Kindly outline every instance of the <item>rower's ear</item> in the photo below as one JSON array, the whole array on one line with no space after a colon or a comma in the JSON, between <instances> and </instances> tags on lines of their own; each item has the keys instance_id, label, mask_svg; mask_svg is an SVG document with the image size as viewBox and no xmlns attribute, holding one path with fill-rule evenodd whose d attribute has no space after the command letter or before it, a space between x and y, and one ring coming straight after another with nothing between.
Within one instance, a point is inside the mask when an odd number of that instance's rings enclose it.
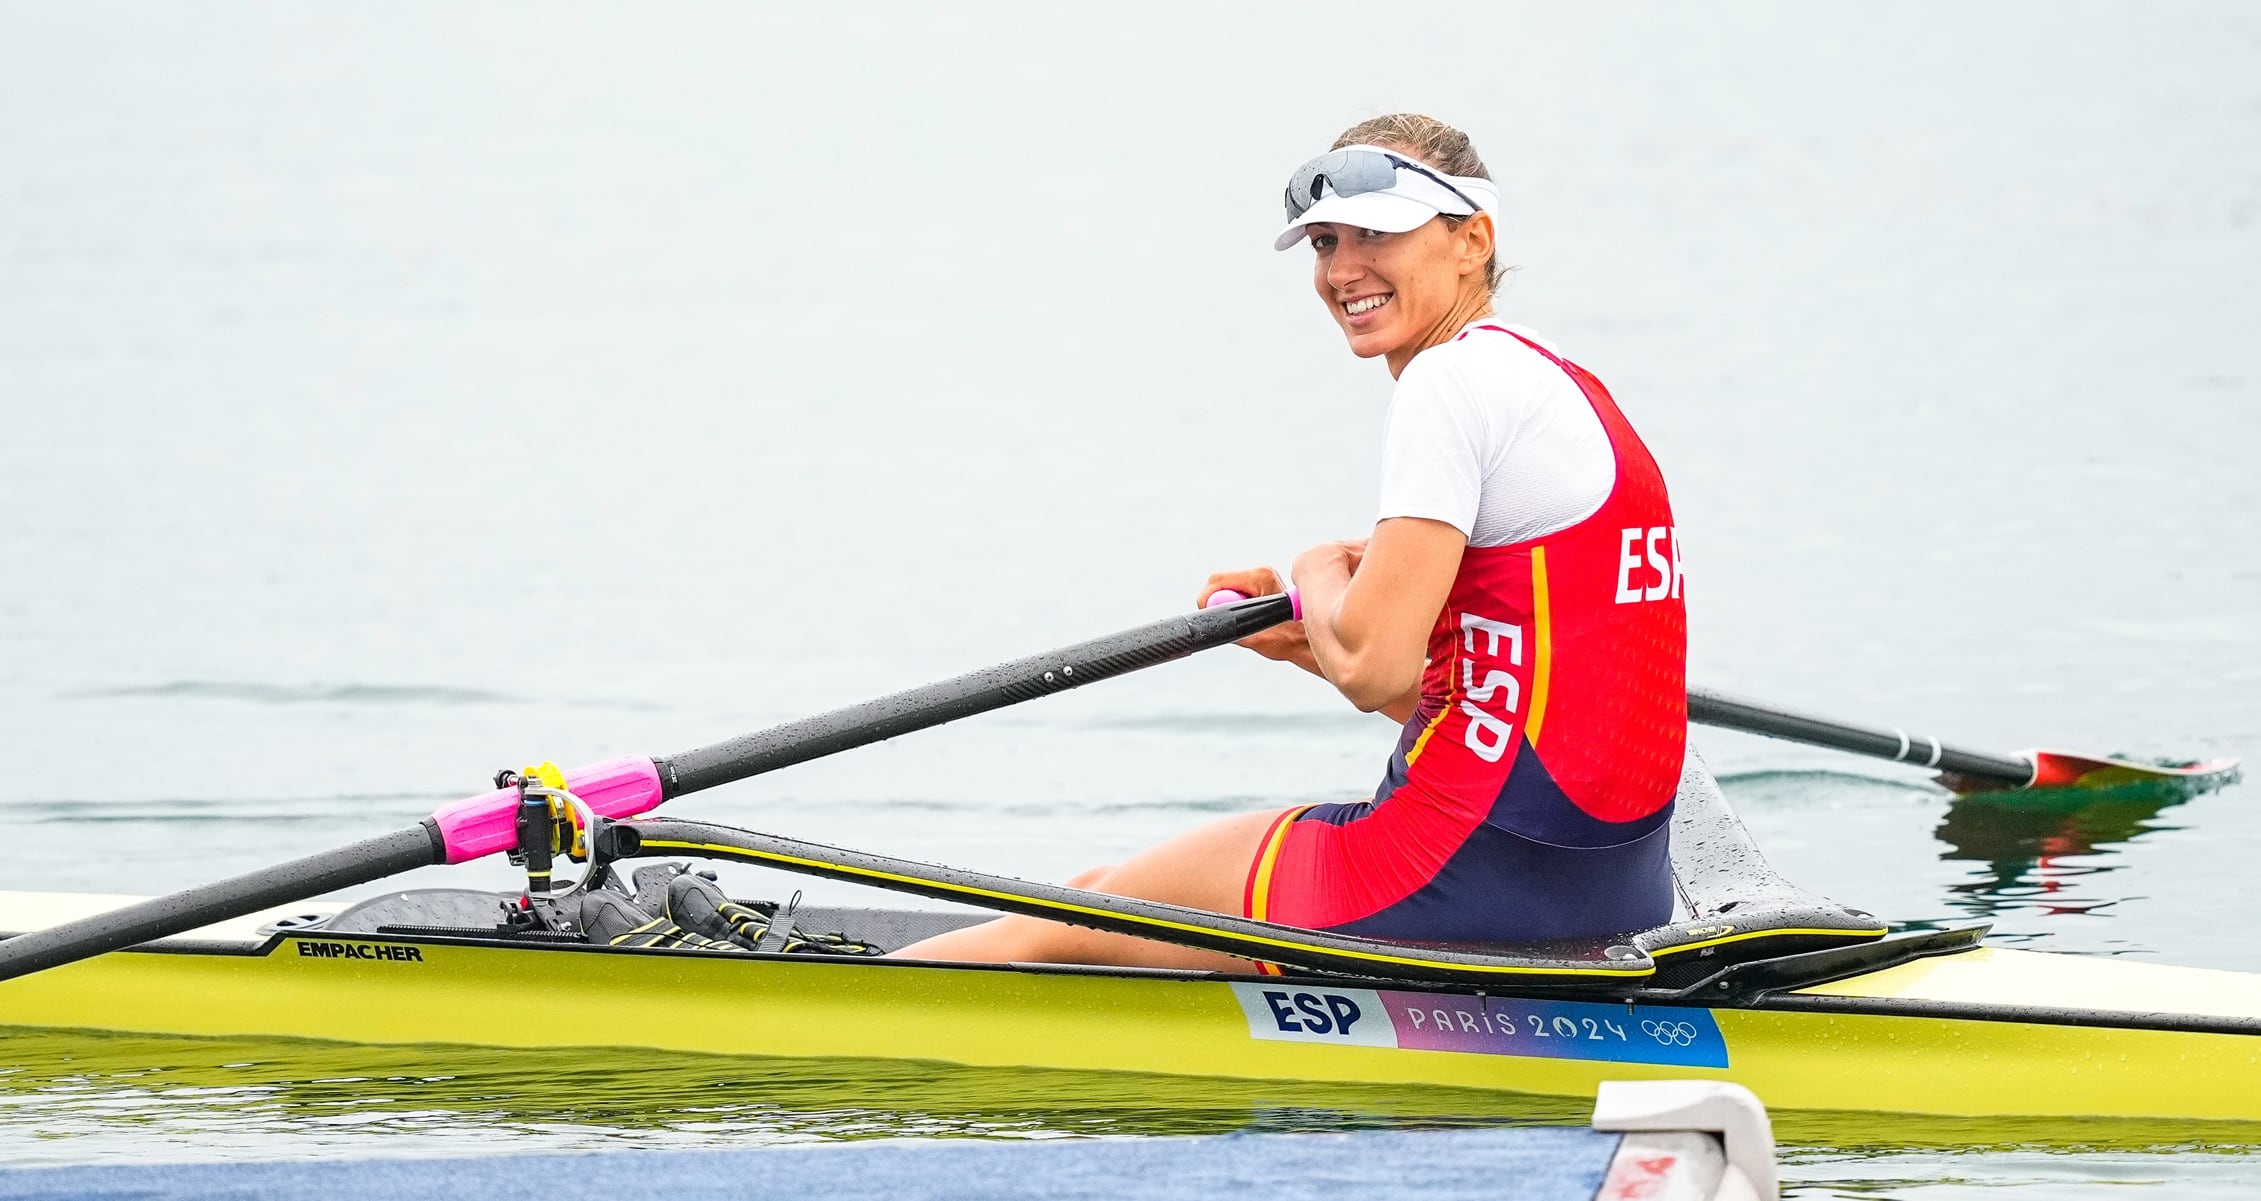
<instances>
[{"instance_id":1,"label":"rower's ear","mask_svg":"<svg viewBox=\"0 0 2261 1201\"><path fill-rule=\"evenodd\" d=\"M1452 230L1456 236L1456 269L1462 277L1473 275L1484 278L1488 287L1490 266L1496 250L1496 228L1491 214L1479 211L1461 222Z\"/></svg>"}]
</instances>

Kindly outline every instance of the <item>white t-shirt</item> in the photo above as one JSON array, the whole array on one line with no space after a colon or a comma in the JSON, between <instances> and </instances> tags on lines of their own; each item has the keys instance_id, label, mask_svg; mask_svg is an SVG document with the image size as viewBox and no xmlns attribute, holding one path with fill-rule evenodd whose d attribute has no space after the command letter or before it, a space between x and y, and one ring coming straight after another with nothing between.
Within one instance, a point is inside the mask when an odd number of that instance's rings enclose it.
<instances>
[{"instance_id":1,"label":"white t-shirt","mask_svg":"<svg viewBox=\"0 0 2261 1201\"><path fill-rule=\"evenodd\" d=\"M1472 547L1502 546L1562 531L1597 512L1615 487L1615 459L1606 431L1579 387L1562 368L1507 333L1475 330L1415 355L1397 380L1387 415L1378 519L1417 517L1446 522L1464 533ZM1522 327L1508 327L1553 351L1553 347ZM1472 324L1505 324L1490 316Z\"/></svg>"}]
</instances>

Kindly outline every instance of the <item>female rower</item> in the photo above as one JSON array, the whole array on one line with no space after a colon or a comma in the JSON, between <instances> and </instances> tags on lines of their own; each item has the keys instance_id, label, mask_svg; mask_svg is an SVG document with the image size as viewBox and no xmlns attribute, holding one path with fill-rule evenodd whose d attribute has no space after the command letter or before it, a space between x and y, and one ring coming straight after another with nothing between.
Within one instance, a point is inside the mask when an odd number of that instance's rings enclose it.
<instances>
[{"instance_id":1,"label":"female rower","mask_svg":"<svg viewBox=\"0 0 2261 1201\"><path fill-rule=\"evenodd\" d=\"M1317 545L1293 561L1303 619L1248 639L1244 646L1323 677L1355 706L1403 721L1403 731L1373 800L1257 812L1219 820L1070 882L1080 887L1322 930L1396 940L1484 942L1599 936L1665 923L1673 909L1668 824L1685 748L1685 615L1673 521L1659 468L1599 381L1533 334L1495 319L1497 188L1464 133L1426 116L1399 114L1357 124L1291 177L1278 250L1309 240L1316 291L1359 358L1382 357L1396 381L1385 426L1380 517L1369 538ZM1012 915L926 940L897 953L915 958L1098 963L1250 971L1246 959ZM1196 601L1226 589L1252 595L1281 591L1283 580L1263 568L1212 574Z\"/></svg>"}]
</instances>

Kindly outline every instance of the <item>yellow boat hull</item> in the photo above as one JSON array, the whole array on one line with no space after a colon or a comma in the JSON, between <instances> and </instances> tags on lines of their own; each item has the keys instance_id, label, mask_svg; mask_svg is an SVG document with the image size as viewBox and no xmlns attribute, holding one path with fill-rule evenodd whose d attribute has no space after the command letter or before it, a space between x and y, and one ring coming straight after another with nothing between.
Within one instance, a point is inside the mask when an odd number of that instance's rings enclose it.
<instances>
[{"instance_id":1,"label":"yellow boat hull","mask_svg":"<svg viewBox=\"0 0 2261 1201\"><path fill-rule=\"evenodd\" d=\"M740 956L284 935L254 949L217 953L153 950L118 953L0 984L0 1024L171 1035L530 1048L637 1047L720 1055L941 1061L961 1065L1368 1085L1428 1085L1586 1098L1606 1079L1712 1078L1748 1085L1773 1109L1997 1117L2015 1115L2261 1121L2261 1034L2087 1024L2132 1011L2261 1018L2261 990L2244 974L1988 949L1925 960L1783 997L1784 1008L1571 1007L1605 1020L1568 1041L1602 1043L1658 1018L1715 1023L1717 1065L1664 1061L1635 1047L1545 1046L1550 1021L1516 1006L1551 1005L1455 990L1383 995L1339 985L1074 969L989 968L805 957ZM1405 997L1434 998L1436 1021L1470 1027L1478 1010L1511 1031L1458 1035L1483 1046L1462 1050L1330 1042L1314 1031L1326 1021L1293 1008L1300 995L1360 997L1373 1035L1372 997L1391 997L1402 1033ZM2094 1008L2069 1020L2019 1020L2020 1007L2078 999ZM1993 1021L1909 1010L1958 1011L1999 1005Z\"/></svg>"}]
</instances>

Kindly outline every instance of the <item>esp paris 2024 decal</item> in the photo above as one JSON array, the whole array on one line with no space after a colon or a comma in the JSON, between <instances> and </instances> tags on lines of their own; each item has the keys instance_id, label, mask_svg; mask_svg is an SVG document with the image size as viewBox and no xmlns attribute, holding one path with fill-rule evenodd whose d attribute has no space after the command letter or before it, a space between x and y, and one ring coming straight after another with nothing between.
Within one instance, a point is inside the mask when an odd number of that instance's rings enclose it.
<instances>
[{"instance_id":1,"label":"esp paris 2024 decal","mask_svg":"<svg viewBox=\"0 0 2261 1201\"><path fill-rule=\"evenodd\" d=\"M1728 1067L1727 1048L1711 1013L1703 1009L1506 998L1284 984L1233 983L1232 987L1256 1039L1266 1040L1716 1068Z\"/></svg>"}]
</instances>

